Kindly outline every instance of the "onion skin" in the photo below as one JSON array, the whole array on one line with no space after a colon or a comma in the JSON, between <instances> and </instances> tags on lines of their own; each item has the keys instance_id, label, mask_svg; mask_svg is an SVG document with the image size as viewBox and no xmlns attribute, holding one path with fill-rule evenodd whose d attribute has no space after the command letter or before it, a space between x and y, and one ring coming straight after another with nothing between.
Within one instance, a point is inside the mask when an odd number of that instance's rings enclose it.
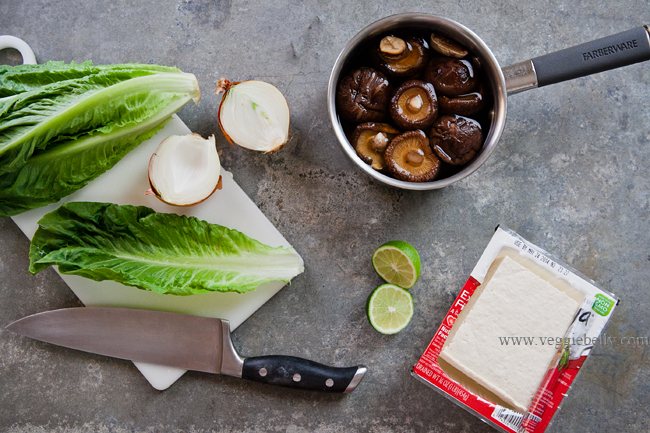
<instances>
[{"instance_id":1,"label":"onion skin","mask_svg":"<svg viewBox=\"0 0 650 433\"><path fill-rule=\"evenodd\" d=\"M220 102L218 112L218 120L220 128L227 141L233 146L234 148L235 144L231 138L224 129L221 122L221 110L223 102L225 98L225 95L231 86L241 83L239 82L231 82L226 79L222 77L218 82L218 86L215 91L216 94L224 93L224 98L223 96Z\"/></svg>"},{"instance_id":2,"label":"onion skin","mask_svg":"<svg viewBox=\"0 0 650 433\"><path fill-rule=\"evenodd\" d=\"M271 150L263 150L252 149L249 147L236 142L226 130L222 121L222 108L227 95L231 88L240 84L247 82L253 82L259 80L249 80L232 82L222 77L219 81L215 93L218 94L222 93L224 94L220 102L218 112L218 120L220 128L225 138L232 146L236 145L251 150L261 151L266 154L272 154L283 148L289 142L289 136L288 131L284 142ZM287 103L287 112L290 118L290 110ZM286 105L286 100L283 95L284 101Z\"/></svg>"}]
</instances>

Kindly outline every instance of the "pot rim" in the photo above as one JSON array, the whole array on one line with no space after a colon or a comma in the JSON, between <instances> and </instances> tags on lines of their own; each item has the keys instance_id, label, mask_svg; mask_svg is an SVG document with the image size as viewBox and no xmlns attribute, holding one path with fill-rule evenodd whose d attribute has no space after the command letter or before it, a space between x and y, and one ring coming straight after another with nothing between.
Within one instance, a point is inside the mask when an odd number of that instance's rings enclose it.
<instances>
[{"instance_id":1,"label":"pot rim","mask_svg":"<svg viewBox=\"0 0 650 433\"><path fill-rule=\"evenodd\" d=\"M479 168L489 157L495 148L504 128L507 108L507 95L504 75L494 55L481 38L468 28L457 22L441 16L421 13L402 13L383 18L368 25L355 35L345 46L335 61L328 83L327 98L329 115L332 126L339 143L347 155L363 170L372 177L382 183L398 188L412 190L429 190L443 188L467 177ZM380 173L361 160L347 138L337 115L335 99L336 89L341 73L346 63L355 50L366 41L383 33L407 26L433 28L459 41L480 59L488 77L488 81L493 97L493 106L489 131L479 155L459 172L447 178L426 182L411 182L399 180Z\"/></svg>"}]
</instances>

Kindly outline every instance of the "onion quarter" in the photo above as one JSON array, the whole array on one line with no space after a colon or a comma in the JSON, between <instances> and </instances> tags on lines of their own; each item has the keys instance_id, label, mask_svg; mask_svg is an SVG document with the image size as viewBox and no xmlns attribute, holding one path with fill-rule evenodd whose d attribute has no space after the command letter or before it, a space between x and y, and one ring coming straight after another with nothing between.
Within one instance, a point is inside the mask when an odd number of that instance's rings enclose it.
<instances>
[{"instance_id":1,"label":"onion quarter","mask_svg":"<svg viewBox=\"0 0 650 433\"><path fill-rule=\"evenodd\" d=\"M225 92L221 101L218 115L220 127L225 136L231 144L236 144L247 149L269 153L277 151L288 141L290 118L290 111L286 100L282 94L275 86L262 81L252 80L232 83L222 77L215 93Z\"/></svg>"},{"instance_id":2,"label":"onion quarter","mask_svg":"<svg viewBox=\"0 0 650 433\"><path fill-rule=\"evenodd\" d=\"M146 196L152 194L167 204L178 206L192 206L205 200L216 190L221 188L221 166L216 147L214 134L205 140L198 133L179 136L174 135L168 137L162 141L150 159L148 171L148 176L151 189L145 192Z\"/></svg>"}]
</instances>

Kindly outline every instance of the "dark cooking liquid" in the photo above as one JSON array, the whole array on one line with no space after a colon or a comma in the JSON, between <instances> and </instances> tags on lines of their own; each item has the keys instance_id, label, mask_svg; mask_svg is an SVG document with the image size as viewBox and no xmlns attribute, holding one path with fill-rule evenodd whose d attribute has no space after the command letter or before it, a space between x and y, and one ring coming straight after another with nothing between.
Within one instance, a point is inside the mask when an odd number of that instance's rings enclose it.
<instances>
[{"instance_id":1,"label":"dark cooking liquid","mask_svg":"<svg viewBox=\"0 0 650 433\"><path fill-rule=\"evenodd\" d=\"M429 59L435 56L442 56L429 46L431 30L414 28L407 31L393 31L382 34L369 42L360 46L349 56L349 60L344 64L340 76L339 81L354 70L364 66L376 69L370 54L376 48L383 37L390 35L403 38L408 36L422 39L429 52ZM475 74L479 76L479 82L483 84L485 104L484 108L478 113L471 116L467 116L479 122L482 129L484 141L488 134L491 122L491 113L493 106L493 99L489 82L485 73L480 66L480 60L470 53L463 60L471 59ZM440 172L434 181L449 177L461 171L468 164L457 166L448 164L441 160ZM349 122L339 117L339 121L350 143L352 143L352 134L358 124ZM398 78L388 77L393 89L397 89L404 81L416 79L426 81L422 74L405 78ZM387 123L404 132L404 130L397 127L387 113L383 123ZM423 131L429 138L430 127Z\"/></svg>"}]
</instances>

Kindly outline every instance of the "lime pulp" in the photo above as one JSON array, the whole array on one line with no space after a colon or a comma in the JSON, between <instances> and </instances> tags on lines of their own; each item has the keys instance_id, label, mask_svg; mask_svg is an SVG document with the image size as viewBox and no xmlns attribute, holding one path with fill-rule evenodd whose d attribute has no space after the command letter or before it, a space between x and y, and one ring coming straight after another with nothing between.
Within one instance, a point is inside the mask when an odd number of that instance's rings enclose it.
<instances>
[{"instance_id":1,"label":"lime pulp","mask_svg":"<svg viewBox=\"0 0 650 433\"><path fill-rule=\"evenodd\" d=\"M369 322L374 329L383 334L396 334L407 326L411 319L414 311L413 304L413 300L411 294L406 290L393 284L383 284L378 287L372 292L368 298L366 306L366 310Z\"/></svg>"},{"instance_id":2,"label":"lime pulp","mask_svg":"<svg viewBox=\"0 0 650 433\"><path fill-rule=\"evenodd\" d=\"M406 289L413 287L420 275L420 259L417 250L411 245L403 241L390 241L382 245L375 250L372 256L372 263L375 270L382 279L388 283L393 284Z\"/></svg>"}]
</instances>

